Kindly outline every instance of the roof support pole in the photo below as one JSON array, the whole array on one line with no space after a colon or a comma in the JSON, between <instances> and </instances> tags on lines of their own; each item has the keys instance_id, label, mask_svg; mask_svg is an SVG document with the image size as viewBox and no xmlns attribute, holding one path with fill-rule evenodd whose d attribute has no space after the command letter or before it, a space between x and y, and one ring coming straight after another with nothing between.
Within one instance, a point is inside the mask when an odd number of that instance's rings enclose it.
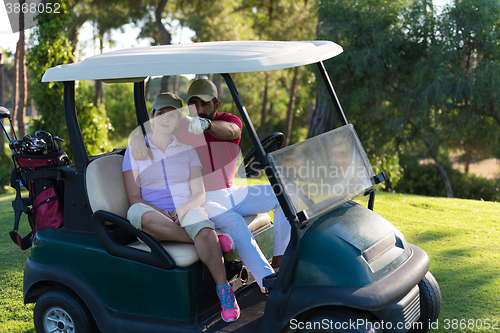
<instances>
[{"instance_id":1,"label":"roof support pole","mask_svg":"<svg viewBox=\"0 0 500 333\"><path fill-rule=\"evenodd\" d=\"M64 81L64 110L67 129L74 160L75 162L76 170L83 173L89 161L89 159L83 139L76 112L75 99L75 81Z\"/></svg>"},{"instance_id":2,"label":"roof support pole","mask_svg":"<svg viewBox=\"0 0 500 333\"><path fill-rule=\"evenodd\" d=\"M276 194L285 215L291 224L292 228L296 228L299 222L297 221L295 216L287 199L284 194L284 191L281 184L277 179L274 171L270 164L263 147L259 139L247 112L245 107L229 74L221 74L224 78L239 111L243 121L249 133L255 148L257 149L257 153L263 162L263 167Z\"/></svg>"},{"instance_id":3,"label":"roof support pole","mask_svg":"<svg viewBox=\"0 0 500 333\"><path fill-rule=\"evenodd\" d=\"M281 294L286 294L289 288L295 267L299 241L298 230L301 224L292 209L292 205L286 196L282 185L278 180L275 171L270 165L268 159L247 112L238 93L233 81L229 74L221 74L224 78L239 111L243 121L246 126L257 152L260 156L264 169L284 214L291 226L291 235L290 242L284 255L280 269L288 273L279 275L276 280L275 287L281 289Z\"/></svg>"},{"instance_id":4,"label":"roof support pole","mask_svg":"<svg viewBox=\"0 0 500 333\"><path fill-rule=\"evenodd\" d=\"M142 81L134 83L134 98L136 113L137 120L139 125L141 125L145 123L149 120L145 98L145 86L144 81Z\"/></svg>"},{"instance_id":5,"label":"roof support pole","mask_svg":"<svg viewBox=\"0 0 500 333\"><path fill-rule=\"evenodd\" d=\"M348 122L339 101L334 89L333 85L329 77L323 62L321 61L317 63L319 71L324 81L330 96L335 107L338 115L343 126L347 125L349 123Z\"/></svg>"}]
</instances>

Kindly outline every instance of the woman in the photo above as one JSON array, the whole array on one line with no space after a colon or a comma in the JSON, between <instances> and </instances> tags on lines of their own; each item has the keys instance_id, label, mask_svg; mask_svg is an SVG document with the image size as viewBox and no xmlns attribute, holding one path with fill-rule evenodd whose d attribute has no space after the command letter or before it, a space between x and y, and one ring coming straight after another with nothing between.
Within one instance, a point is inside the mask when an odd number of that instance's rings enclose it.
<instances>
[{"instance_id":1,"label":"woman","mask_svg":"<svg viewBox=\"0 0 500 333\"><path fill-rule=\"evenodd\" d=\"M168 93L162 93L155 99L151 113L154 127L152 135L147 138L154 158L142 161L133 159L130 153L130 146L126 151L123 166L123 172L128 199L131 205L127 217L134 226L150 235L159 241L175 241L193 243L200 259L209 269L217 285L216 289L221 302L223 320L227 322L235 321L239 317L240 311L232 289L227 281L221 249L230 250L234 246L227 236L218 237L214 230L214 225L201 207L205 200L205 192L201 170L201 164L194 148L178 142L172 133L178 125L181 118L182 101L178 96Z\"/></svg>"}]
</instances>

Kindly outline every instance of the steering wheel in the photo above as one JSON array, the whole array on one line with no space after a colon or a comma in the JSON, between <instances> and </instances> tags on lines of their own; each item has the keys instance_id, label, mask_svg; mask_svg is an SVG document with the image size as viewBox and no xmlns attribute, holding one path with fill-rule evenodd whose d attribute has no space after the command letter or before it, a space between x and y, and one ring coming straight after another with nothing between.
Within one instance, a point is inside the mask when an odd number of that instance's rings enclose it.
<instances>
[{"instance_id":1,"label":"steering wheel","mask_svg":"<svg viewBox=\"0 0 500 333\"><path fill-rule=\"evenodd\" d=\"M259 174L259 171L263 169L263 162L257 153L257 149L255 147L247 154L243 161L238 170L238 176L242 178L246 178L254 176ZM277 150L282 148L284 140L284 135L280 132L275 132L267 137L261 141L263 147L266 155L273 151Z\"/></svg>"}]
</instances>

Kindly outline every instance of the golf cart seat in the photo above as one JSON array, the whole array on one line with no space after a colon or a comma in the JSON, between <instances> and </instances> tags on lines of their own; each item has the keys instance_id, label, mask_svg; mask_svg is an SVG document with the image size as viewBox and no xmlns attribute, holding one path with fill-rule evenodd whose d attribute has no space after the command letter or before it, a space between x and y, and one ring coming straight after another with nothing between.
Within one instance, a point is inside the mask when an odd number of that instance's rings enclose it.
<instances>
[{"instance_id":1,"label":"golf cart seat","mask_svg":"<svg viewBox=\"0 0 500 333\"><path fill-rule=\"evenodd\" d=\"M138 239L149 238L147 235L132 226L127 220L127 212L130 205L126 194L126 190L122 172L123 155L108 155L94 160L87 166L86 173L86 184L87 192L91 208L94 213L98 211L110 212L120 217L122 220L127 222L124 226L135 235ZM193 244L174 242L161 242L160 244L175 262L176 266L181 267L185 267L191 265L199 260L197 253ZM245 216L244 218L251 232L255 233L270 224L270 217L266 214L257 214L259 215ZM150 247L142 241L136 240L123 246L140 250L145 253L151 251ZM113 222L105 222L104 225L109 225Z\"/></svg>"}]
</instances>

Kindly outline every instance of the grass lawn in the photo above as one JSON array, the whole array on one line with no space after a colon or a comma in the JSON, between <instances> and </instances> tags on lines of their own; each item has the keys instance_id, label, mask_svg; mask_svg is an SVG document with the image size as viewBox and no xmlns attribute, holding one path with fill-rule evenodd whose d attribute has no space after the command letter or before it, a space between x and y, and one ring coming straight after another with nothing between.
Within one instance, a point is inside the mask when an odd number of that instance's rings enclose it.
<instances>
[{"instance_id":1,"label":"grass lawn","mask_svg":"<svg viewBox=\"0 0 500 333\"><path fill-rule=\"evenodd\" d=\"M452 326L452 320L489 320L496 324L496 331L500 329L500 203L458 199L437 198L385 193L377 193L375 207L375 211L394 224L405 236L408 241L419 246L429 254L431 261L430 270L440 285L443 301L443 306L439 321L439 332L479 332L475 325L465 329L446 329L446 326Z\"/></svg>"},{"instance_id":2,"label":"grass lawn","mask_svg":"<svg viewBox=\"0 0 500 333\"><path fill-rule=\"evenodd\" d=\"M480 322L460 330L460 320L484 320L489 319L492 325L497 321L496 330L500 329L500 276L500 203L456 199L436 198L377 192L375 210L400 229L409 242L418 245L428 253L431 259L431 270L440 285L443 298L443 307L439 321L439 329L434 332L478 332L482 330L473 329ZM22 298L22 286L24 262L29 255L29 250L23 252L10 240L9 232L12 228L13 216L11 205L14 194L0 195L0 247L3 256L0 266L0 332L4 333L17 332L34 332L32 317L33 305L24 305ZM24 222L23 234L28 231ZM251 183L259 183L257 179Z\"/></svg>"},{"instance_id":3,"label":"grass lawn","mask_svg":"<svg viewBox=\"0 0 500 333\"><path fill-rule=\"evenodd\" d=\"M0 251L2 258L0 262L0 332L4 333L35 332L32 317L33 304L24 305L23 298L23 277L24 263L30 254L30 250L22 251L17 245L12 242L9 233L13 229L14 217L11 202L14 198L16 194L5 194L0 196ZM20 224L20 234L23 236L30 231L25 215ZM26 192L23 196L28 196Z\"/></svg>"}]
</instances>

